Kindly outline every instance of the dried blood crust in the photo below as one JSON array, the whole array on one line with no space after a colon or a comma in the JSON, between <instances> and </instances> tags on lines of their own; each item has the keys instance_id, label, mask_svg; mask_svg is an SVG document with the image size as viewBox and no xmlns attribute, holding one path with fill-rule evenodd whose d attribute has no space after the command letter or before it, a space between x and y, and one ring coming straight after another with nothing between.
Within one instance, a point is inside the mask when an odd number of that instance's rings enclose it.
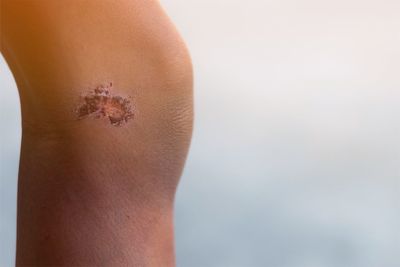
<instances>
[{"instance_id":1,"label":"dried blood crust","mask_svg":"<svg viewBox=\"0 0 400 267\"><path fill-rule=\"evenodd\" d=\"M77 115L79 119L88 117L101 118L108 118L111 124L115 126L120 126L128 122L133 116L133 111L131 103L129 99L116 95L112 95L111 90L113 85L111 81L109 84L105 86L101 85L99 86L82 97L81 103L76 110Z\"/></svg>"}]
</instances>

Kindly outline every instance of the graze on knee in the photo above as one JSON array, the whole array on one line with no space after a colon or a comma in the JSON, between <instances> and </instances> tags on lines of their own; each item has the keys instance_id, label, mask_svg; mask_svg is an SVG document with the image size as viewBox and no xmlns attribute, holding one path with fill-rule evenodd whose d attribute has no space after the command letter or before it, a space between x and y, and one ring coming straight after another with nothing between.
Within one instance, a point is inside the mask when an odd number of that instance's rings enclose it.
<instances>
[{"instance_id":1,"label":"graze on knee","mask_svg":"<svg viewBox=\"0 0 400 267\"><path fill-rule=\"evenodd\" d=\"M117 95L113 94L112 90L113 88L113 83L111 82L106 85L101 85L86 93L81 97L80 102L76 108L76 112L78 119L91 118L100 119L105 118L114 126L120 126L127 123L134 116L133 107L129 97L124 97Z\"/></svg>"}]
</instances>

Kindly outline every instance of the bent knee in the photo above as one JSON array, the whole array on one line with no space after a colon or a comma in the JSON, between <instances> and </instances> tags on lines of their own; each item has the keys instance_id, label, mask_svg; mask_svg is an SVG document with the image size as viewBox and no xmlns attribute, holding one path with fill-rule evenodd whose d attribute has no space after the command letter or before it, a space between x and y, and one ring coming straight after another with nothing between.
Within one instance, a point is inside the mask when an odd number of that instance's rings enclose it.
<instances>
[{"instance_id":1,"label":"bent knee","mask_svg":"<svg viewBox=\"0 0 400 267\"><path fill-rule=\"evenodd\" d=\"M138 116L132 115L143 125L165 125L163 131L190 132L192 111L192 71L190 59L186 48L174 27L156 2L122 1L111 8L107 2L88 1L82 4L88 12L83 16L78 16L81 5L71 5L69 1L42 1L14 7L10 4L7 8L14 9L11 16L5 18L6 48L4 54L15 76L20 92L22 108L23 124L29 128L50 128L55 125L71 127L76 124L76 116L74 112L82 97L91 93L100 86L113 82L112 95L129 99ZM115 116L108 116L109 121L115 125ZM20 22L24 20L30 26L28 30ZM50 24L53 30L49 31Z\"/></svg>"}]
</instances>

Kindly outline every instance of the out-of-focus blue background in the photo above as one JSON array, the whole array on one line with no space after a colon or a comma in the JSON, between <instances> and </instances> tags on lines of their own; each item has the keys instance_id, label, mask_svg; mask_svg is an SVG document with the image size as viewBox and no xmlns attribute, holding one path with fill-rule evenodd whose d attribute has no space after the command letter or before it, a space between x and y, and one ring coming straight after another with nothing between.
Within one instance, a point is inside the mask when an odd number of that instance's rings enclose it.
<instances>
[{"instance_id":1,"label":"out-of-focus blue background","mask_svg":"<svg viewBox=\"0 0 400 267\"><path fill-rule=\"evenodd\" d=\"M256 0L250 1L228 0L161 0L163 4L181 32L191 51L195 69L196 124L190 153L177 195L176 208L176 238L178 266L183 267L393 267L400 265L400 2L393 0L346 0L328 1L306 0ZM14 260L16 183L20 136L20 116L17 89L4 61L0 60L1 177L0 184L0 266L12 266Z\"/></svg>"}]
</instances>

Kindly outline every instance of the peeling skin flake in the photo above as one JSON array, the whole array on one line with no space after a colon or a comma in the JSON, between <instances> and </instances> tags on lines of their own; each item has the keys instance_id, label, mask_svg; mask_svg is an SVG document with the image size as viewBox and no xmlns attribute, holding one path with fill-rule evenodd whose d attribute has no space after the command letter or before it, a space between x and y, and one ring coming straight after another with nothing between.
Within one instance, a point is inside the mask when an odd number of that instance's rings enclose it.
<instances>
[{"instance_id":1,"label":"peeling skin flake","mask_svg":"<svg viewBox=\"0 0 400 267\"><path fill-rule=\"evenodd\" d=\"M113 95L111 92L113 85L111 81L109 84L105 86L101 85L96 88L83 96L81 102L82 102L76 110L77 115L79 120L87 117L102 118L107 118L113 126L120 126L128 122L133 116L133 111L131 103L129 99L117 95Z\"/></svg>"}]
</instances>

